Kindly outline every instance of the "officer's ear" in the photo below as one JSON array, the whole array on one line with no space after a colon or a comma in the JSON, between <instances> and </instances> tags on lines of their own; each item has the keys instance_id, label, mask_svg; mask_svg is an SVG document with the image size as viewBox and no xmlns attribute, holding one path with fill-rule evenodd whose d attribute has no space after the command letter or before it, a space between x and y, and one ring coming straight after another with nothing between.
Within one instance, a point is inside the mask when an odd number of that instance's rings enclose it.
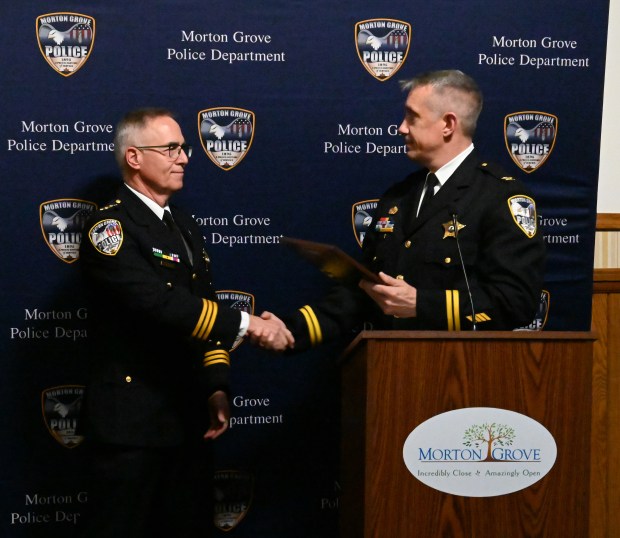
<instances>
[{"instance_id":1,"label":"officer's ear","mask_svg":"<svg viewBox=\"0 0 620 538\"><path fill-rule=\"evenodd\" d=\"M457 128L459 121L456 113L452 112L446 112L443 116L444 126L443 131L443 135L445 138L449 137L454 134Z\"/></svg>"},{"instance_id":2,"label":"officer's ear","mask_svg":"<svg viewBox=\"0 0 620 538\"><path fill-rule=\"evenodd\" d=\"M131 146L126 149L125 154L125 159L128 167L134 170L139 170L141 166L142 156L142 152L136 148Z\"/></svg>"}]
</instances>

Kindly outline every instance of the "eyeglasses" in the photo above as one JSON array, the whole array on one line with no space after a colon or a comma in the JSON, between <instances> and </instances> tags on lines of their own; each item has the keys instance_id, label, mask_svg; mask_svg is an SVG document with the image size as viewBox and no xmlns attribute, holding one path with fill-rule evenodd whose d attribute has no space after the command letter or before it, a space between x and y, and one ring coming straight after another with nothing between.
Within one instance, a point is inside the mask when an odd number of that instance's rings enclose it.
<instances>
[{"instance_id":1,"label":"eyeglasses","mask_svg":"<svg viewBox=\"0 0 620 538\"><path fill-rule=\"evenodd\" d=\"M169 158L176 161L183 150L189 159L192 154L192 146L188 144L174 144L159 145L147 146L135 146L135 148L140 150L151 149L163 148L167 149Z\"/></svg>"}]
</instances>

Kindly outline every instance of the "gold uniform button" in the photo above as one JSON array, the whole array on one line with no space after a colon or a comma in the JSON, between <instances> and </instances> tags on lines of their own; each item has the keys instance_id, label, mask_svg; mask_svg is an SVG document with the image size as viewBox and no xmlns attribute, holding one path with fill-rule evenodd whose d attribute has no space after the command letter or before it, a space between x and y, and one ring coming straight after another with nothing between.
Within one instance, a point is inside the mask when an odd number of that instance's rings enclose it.
<instances>
[{"instance_id":1,"label":"gold uniform button","mask_svg":"<svg viewBox=\"0 0 620 538\"><path fill-rule=\"evenodd\" d=\"M195 273L192 274L192 279L194 280L198 279L198 275Z\"/></svg>"},{"instance_id":2,"label":"gold uniform button","mask_svg":"<svg viewBox=\"0 0 620 538\"><path fill-rule=\"evenodd\" d=\"M446 258L445 258L444 262L447 264L451 263L451 259L452 258L448 257Z\"/></svg>"},{"instance_id":3,"label":"gold uniform button","mask_svg":"<svg viewBox=\"0 0 620 538\"><path fill-rule=\"evenodd\" d=\"M132 378L131 376L127 376L126 375L125 380L127 383L131 383L132 382Z\"/></svg>"},{"instance_id":4,"label":"gold uniform button","mask_svg":"<svg viewBox=\"0 0 620 538\"><path fill-rule=\"evenodd\" d=\"M167 281L166 286L171 289L173 286L171 282L168 282Z\"/></svg>"},{"instance_id":5,"label":"gold uniform button","mask_svg":"<svg viewBox=\"0 0 620 538\"><path fill-rule=\"evenodd\" d=\"M405 242L405 246L406 248L410 248L412 243L411 244L411 240L410 242L409 240Z\"/></svg>"},{"instance_id":6,"label":"gold uniform button","mask_svg":"<svg viewBox=\"0 0 620 538\"><path fill-rule=\"evenodd\" d=\"M396 278L398 280L404 280L404 276L402 275L397 275Z\"/></svg>"}]
</instances>

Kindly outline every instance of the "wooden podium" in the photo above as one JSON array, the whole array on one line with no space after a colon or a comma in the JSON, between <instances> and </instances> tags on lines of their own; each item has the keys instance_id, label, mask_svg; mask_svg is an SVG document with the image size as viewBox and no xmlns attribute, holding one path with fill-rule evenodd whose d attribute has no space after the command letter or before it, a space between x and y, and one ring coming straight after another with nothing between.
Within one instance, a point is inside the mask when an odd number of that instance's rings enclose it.
<instances>
[{"instance_id":1,"label":"wooden podium","mask_svg":"<svg viewBox=\"0 0 620 538\"><path fill-rule=\"evenodd\" d=\"M340 538L584 538L588 536L589 514L593 334L557 332L435 332L376 331L361 333L347 350L342 362L342 453L340 519ZM441 492L422 483L409 472L403 460L403 446L408 435L422 422L444 412L470 407L489 407L509 410L528 416L543 425L553 436L557 445L557 458L551 471L538 482L520 491L493 497L466 497Z\"/></svg>"}]
</instances>

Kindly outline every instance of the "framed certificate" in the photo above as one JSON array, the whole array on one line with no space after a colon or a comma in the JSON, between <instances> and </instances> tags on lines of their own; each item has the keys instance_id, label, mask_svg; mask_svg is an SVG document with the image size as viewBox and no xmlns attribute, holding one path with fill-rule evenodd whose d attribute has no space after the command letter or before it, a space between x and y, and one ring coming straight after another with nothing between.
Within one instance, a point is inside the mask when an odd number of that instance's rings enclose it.
<instances>
[{"instance_id":1,"label":"framed certificate","mask_svg":"<svg viewBox=\"0 0 620 538\"><path fill-rule=\"evenodd\" d=\"M362 279L368 280L377 283L381 283L380 278L366 267L334 245L315 242L295 238L283 237L280 242L285 245L291 247L297 254L317 267L330 278L343 282L350 283L356 283Z\"/></svg>"}]
</instances>

